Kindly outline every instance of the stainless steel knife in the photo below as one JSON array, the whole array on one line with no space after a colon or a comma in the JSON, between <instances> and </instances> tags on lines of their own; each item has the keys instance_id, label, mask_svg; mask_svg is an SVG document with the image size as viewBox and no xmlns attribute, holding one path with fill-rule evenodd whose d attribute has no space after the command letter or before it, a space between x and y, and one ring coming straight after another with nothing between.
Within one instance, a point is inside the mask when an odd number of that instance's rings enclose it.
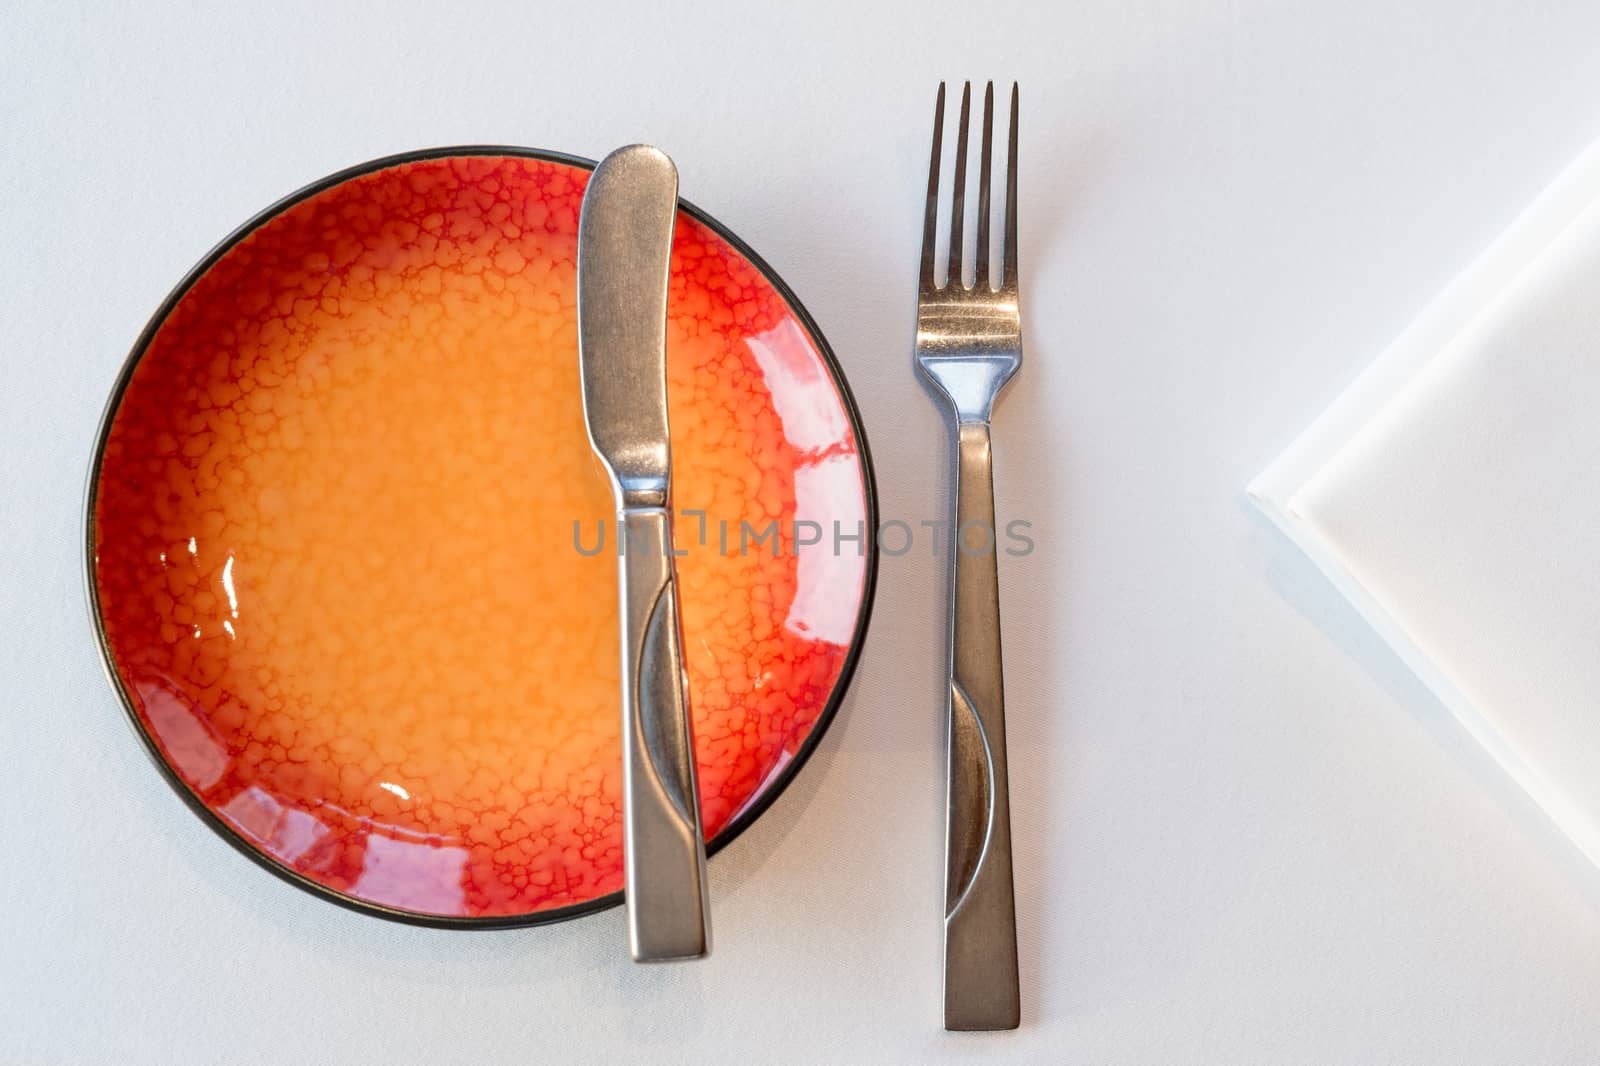
<instances>
[{"instance_id":1,"label":"stainless steel knife","mask_svg":"<svg viewBox=\"0 0 1600 1066\"><path fill-rule=\"evenodd\" d=\"M677 208L677 170L658 148L634 144L611 153L594 168L581 206L577 253L579 346L585 418L591 445L609 474L617 509L621 619L625 882L630 950L636 961L699 957L710 950L705 861L683 661L672 539L671 474L665 363L667 293L670 253Z\"/></svg>"}]
</instances>

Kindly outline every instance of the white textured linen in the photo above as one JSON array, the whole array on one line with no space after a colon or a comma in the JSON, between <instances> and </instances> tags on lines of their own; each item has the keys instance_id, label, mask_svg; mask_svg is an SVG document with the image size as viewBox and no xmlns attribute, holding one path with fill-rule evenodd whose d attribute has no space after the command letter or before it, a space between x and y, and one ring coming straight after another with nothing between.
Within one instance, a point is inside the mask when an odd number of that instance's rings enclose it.
<instances>
[{"instance_id":1,"label":"white textured linen","mask_svg":"<svg viewBox=\"0 0 1600 1066\"><path fill-rule=\"evenodd\" d=\"M1584 156L1509 229L1252 489L1252 496L1310 553L1465 725L1592 861L1600 863L1600 214L1599 145Z\"/></svg>"}]
</instances>

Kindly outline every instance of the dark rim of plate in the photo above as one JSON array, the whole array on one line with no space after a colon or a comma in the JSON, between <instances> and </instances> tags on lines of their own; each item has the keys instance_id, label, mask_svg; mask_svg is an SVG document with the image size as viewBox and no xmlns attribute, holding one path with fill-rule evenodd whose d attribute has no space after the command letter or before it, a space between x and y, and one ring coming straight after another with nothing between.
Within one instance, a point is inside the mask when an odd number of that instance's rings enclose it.
<instances>
[{"instance_id":1,"label":"dark rim of plate","mask_svg":"<svg viewBox=\"0 0 1600 1066\"><path fill-rule=\"evenodd\" d=\"M448 157L512 157L538 160L593 170L593 160L552 151L509 146L475 145L418 150L387 156L342 170L310 184L272 204L232 232L199 261L170 292L144 327L118 374L98 427L85 497L84 570L89 613L102 666L140 742L164 778L200 819L236 850L281 879L316 896L355 911L413 925L455 929L505 929L551 924L615 907L624 901L621 890L581 903L523 914L473 917L436 915L374 904L326 886L267 855L225 822L178 776L143 723L119 672L101 616L95 565L95 503L105 447L123 396L140 360L172 311L197 281L240 241L292 206L349 180L405 164ZM710 856L738 837L787 789L826 734L847 691L865 638L875 594L878 558L877 531L878 501L872 461L861 416L837 358L811 315L781 277L744 241L704 211L681 199L679 209L704 225L750 262L770 283L801 322L826 365L848 415L860 458L865 496L865 565L860 609L841 672L818 719L793 758L706 847Z\"/></svg>"}]
</instances>

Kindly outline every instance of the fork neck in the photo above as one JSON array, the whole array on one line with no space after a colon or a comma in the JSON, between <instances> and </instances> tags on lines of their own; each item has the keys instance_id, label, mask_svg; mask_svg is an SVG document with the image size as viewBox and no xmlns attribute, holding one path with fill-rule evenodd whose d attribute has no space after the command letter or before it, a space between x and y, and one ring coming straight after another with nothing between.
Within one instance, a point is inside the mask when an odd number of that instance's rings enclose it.
<instances>
[{"instance_id":1,"label":"fork neck","mask_svg":"<svg viewBox=\"0 0 1600 1066\"><path fill-rule=\"evenodd\" d=\"M995 400L1016 370L1015 360L1000 358L935 358L922 359L919 364L925 375L946 398L960 426L989 425Z\"/></svg>"}]
</instances>

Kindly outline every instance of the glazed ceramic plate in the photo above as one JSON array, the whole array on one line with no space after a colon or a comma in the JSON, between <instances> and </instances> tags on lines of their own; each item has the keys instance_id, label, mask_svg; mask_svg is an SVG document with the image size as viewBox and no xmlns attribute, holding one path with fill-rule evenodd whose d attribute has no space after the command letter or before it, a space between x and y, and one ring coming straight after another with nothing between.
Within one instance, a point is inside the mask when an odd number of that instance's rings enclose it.
<instances>
[{"instance_id":1,"label":"glazed ceramic plate","mask_svg":"<svg viewBox=\"0 0 1600 1066\"><path fill-rule=\"evenodd\" d=\"M190 806L244 852L303 887L358 909L434 925L516 925L564 918L619 902L622 881L620 721L615 539L610 491L584 435L575 316L575 230L590 162L518 148L439 149L383 160L326 179L262 213L211 253L163 304L133 351L114 390L92 469L87 525L90 597L105 663L141 737ZM875 508L866 444L840 369L799 301L750 250L701 211L682 205L671 265L668 368L682 616L704 827L713 851L754 819L796 773L838 705L864 631L873 587Z\"/></svg>"}]
</instances>

